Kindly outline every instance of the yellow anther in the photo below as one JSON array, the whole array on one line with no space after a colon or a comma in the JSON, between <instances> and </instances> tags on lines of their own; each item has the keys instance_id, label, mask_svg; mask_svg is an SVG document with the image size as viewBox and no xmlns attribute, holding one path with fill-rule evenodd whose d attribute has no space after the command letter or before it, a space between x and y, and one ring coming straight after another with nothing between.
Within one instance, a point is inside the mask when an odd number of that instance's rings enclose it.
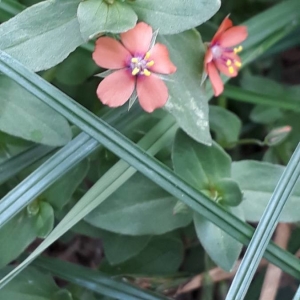
<instances>
[{"instance_id":1,"label":"yellow anther","mask_svg":"<svg viewBox=\"0 0 300 300\"><path fill-rule=\"evenodd\" d=\"M149 67L150 67L154 65L154 61L152 61L154 60L150 61L146 64L148 68Z\"/></svg>"},{"instance_id":2,"label":"yellow anther","mask_svg":"<svg viewBox=\"0 0 300 300\"><path fill-rule=\"evenodd\" d=\"M139 62L138 58L134 57L131 59L132 64L133 63L138 63Z\"/></svg>"},{"instance_id":3,"label":"yellow anther","mask_svg":"<svg viewBox=\"0 0 300 300\"><path fill-rule=\"evenodd\" d=\"M145 76L150 76L151 74L151 72L149 70L145 69L144 68L143 73Z\"/></svg>"},{"instance_id":4,"label":"yellow anther","mask_svg":"<svg viewBox=\"0 0 300 300\"><path fill-rule=\"evenodd\" d=\"M234 70L233 66L230 66L228 69L230 74L233 74L234 72Z\"/></svg>"},{"instance_id":5,"label":"yellow anther","mask_svg":"<svg viewBox=\"0 0 300 300\"><path fill-rule=\"evenodd\" d=\"M134 75L134 76L138 74L140 71L140 69L136 67L136 69L135 67L132 71L132 75Z\"/></svg>"},{"instance_id":6,"label":"yellow anther","mask_svg":"<svg viewBox=\"0 0 300 300\"><path fill-rule=\"evenodd\" d=\"M147 52L144 57L145 60L148 60L149 59L151 54L149 53L151 52Z\"/></svg>"},{"instance_id":7,"label":"yellow anther","mask_svg":"<svg viewBox=\"0 0 300 300\"><path fill-rule=\"evenodd\" d=\"M229 58L226 62L226 65L229 66L233 63L232 62Z\"/></svg>"},{"instance_id":8,"label":"yellow anther","mask_svg":"<svg viewBox=\"0 0 300 300\"><path fill-rule=\"evenodd\" d=\"M243 49L244 48L240 45L239 47L235 48L234 49L234 53L236 54L242 51Z\"/></svg>"},{"instance_id":9,"label":"yellow anther","mask_svg":"<svg viewBox=\"0 0 300 300\"><path fill-rule=\"evenodd\" d=\"M236 67L240 68L242 65L242 63L238 61L235 61L234 63Z\"/></svg>"}]
</instances>

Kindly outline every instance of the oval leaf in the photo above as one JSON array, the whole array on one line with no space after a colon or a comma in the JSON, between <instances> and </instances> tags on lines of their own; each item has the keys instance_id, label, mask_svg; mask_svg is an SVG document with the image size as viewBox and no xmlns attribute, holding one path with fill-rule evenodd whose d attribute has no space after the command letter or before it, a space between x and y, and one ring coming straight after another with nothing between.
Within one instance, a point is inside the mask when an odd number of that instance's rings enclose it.
<instances>
[{"instance_id":1,"label":"oval leaf","mask_svg":"<svg viewBox=\"0 0 300 300\"><path fill-rule=\"evenodd\" d=\"M169 49L171 60L177 67L176 73L168 77L171 79L166 81L169 92L169 100L164 108L173 115L181 128L196 140L202 143L211 145L211 138L209 130L208 115L208 105L207 96L204 90L200 87L201 82L205 49L200 36L196 31L191 30L180 34L169 36L159 36L158 41L166 45Z\"/></svg>"},{"instance_id":2,"label":"oval leaf","mask_svg":"<svg viewBox=\"0 0 300 300\"><path fill-rule=\"evenodd\" d=\"M220 267L226 271L230 271L233 267L238 258L242 248L242 245L233 238L211 222L204 217L199 214L195 213L194 216L194 222L197 235L203 247L208 254L215 263Z\"/></svg>"},{"instance_id":3,"label":"oval leaf","mask_svg":"<svg viewBox=\"0 0 300 300\"><path fill-rule=\"evenodd\" d=\"M157 235L162 234L180 227L184 227L191 222L191 214L183 214L173 215L173 209L177 200L155 184L140 174L136 174L130 179L102 204L97 207L94 211L84 219L89 223L100 228L117 233L128 235Z\"/></svg>"},{"instance_id":4,"label":"oval leaf","mask_svg":"<svg viewBox=\"0 0 300 300\"><path fill-rule=\"evenodd\" d=\"M222 178L231 176L231 159L222 148L215 143L211 146L200 144L185 134L181 129L176 134L173 149L173 153L172 155L174 168L175 172L196 188L200 190L210 190L210 188L215 186L215 182Z\"/></svg>"},{"instance_id":5,"label":"oval leaf","mask_svg":"<svg viewBox=\"0 0 300 300\"><path fill-rule=\"evenodd\" d=\"M230 206L236 206L240 204L243 198L243 195L237 182L229 178L223 178L218 181L215 184L216 189L218 193L220 200L220 204L224 204Z\"/></svg>"},{"instance_id":6,"label":"oval leaf","mask_svg":"<svg viewBox=\"0 0 300 300\"><path fill-rule=\"evenodd\" d=\"M117 33L123 32L133 28L137 20L137 16L130 6L126 3L123 3L116 1L112 4L109 4L104 1L94 0L88 0L80 3L77 14L80 25L80 29L82 36L85 40L90 39L97 35L97 34L106 32Z\"/></svg>"},{"instance_id":7,"label":"oval leaf","mask_svg":"<svg viewBox=\"0 0 300 300\"><path fill-rule=\"evenodd\" d=\"M0 290L0 299L23 300L46 300L55 299L51 297L60 290L59 289L50 275L44 272L39 271L35 268L29 267L24 270L21 274ZM9 267L1 271L1 278L5 272L9 271L12 269ZM66 300L69 298L65 298Z\"/></svg>"},{"instance_id":8,"label":"oval leaf","mask_svg":"<svg viewBox=\"0 0 300 300\"><path fill-rule=\"evenodd\" d=\"M197 26L203 23L212 17L218 10L221 4L220 0L174 0L170 1L154 0L136 0L132 2L132 6L139 18L149 24L156 29L159 29L161 34L171 34L178 33ZM188 47L188 44L184 45Z\"/></svg>"},{"instance_id":9,"label":"oval leaf","mask_svg":"<svg viewBox=\"0 0 300 300\"><path fill-rule=\"evenodd\" d=\"M112 267L105 263L101 266L100 265L100 270L111 274L133 274L162 275L171 274L177 271L182 262L183 258L183 244L179 239L171 237L159 237L151 239L149 243L138 255L124 263L114 267Z\"/></svg>"},{"instance_id":10,"label":"oval leaf","mask_svg":"<svg viewBox=\"0 0 300 300\"><path fill-rule=\"evenodd\" d=\"M3 226L1 227L0 232L0 254L1 252L0 261L0 269L6 265L10 262L18 257L28 246L31 243L35 240L36 236L34 225L34 218L29 217L25 211L20 213L13 218ZM1 295L2 290L0 290L0 299L2 294ZM8 299L4 297L3 299Z\"/></svg>"},{"instance_id":11,"label":"oval leaf","mask_svg":"<svg viewBox=\"0 0 300 300\"><path fill-rule=\"evenodd\" d=\"M282 174L284 170L284 166L274 165L266 162L250 161L242 161L240 162L236 162L232 164L232 176L239 184L244 194L244 200L239 207L242 209L247 220L251 222L258 222L262 215ZM300 221L300 182L298 181L279 218L279 222L296 222Z\"/></svg>"},{"instance_id":12,"label":"oval leaf","mask_svg":"<svg viewBox=\"0 0 300 300\"><path fill-rule=\"evenodd\" d=\"M54 0L52 1L44 1L28 8L8 21L0 25L0 49L8 53L33 71L38 71L50 68L56 65L62 61L73 51L84 42L80 32L76 13L80 0Z\"/></svg>"}]
</instances>

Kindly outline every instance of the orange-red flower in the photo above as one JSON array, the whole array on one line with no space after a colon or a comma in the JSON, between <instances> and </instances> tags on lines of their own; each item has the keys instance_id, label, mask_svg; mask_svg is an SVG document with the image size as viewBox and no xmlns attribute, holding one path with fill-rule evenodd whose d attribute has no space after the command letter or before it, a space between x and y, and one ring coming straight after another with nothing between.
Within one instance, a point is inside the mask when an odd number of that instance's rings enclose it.
<instances>
[{"instance_id":1,"label":"orange-red flower","mask_svg":"<svg viewBox=\"0 0 300 300\"><path fill-rule=\"evenodd\" d=\"M165 105L169 97L167 87L158 74L170 74L176 71L175 65L170 61L168 50L164 45L158 43L153 46L153 31L151 27L145 23L140 22L132 29L124 33L120 34L120 42L110 37L100 37L96 42L95 50L93 54L94 61L101 67L114 70L114 72L103 79L99 85L97 90L97 94L102 103L112 107L117 107L122 105L130 99L134 99L134 93L135 89L140 104L145 111L150 112Z\"/></svg>"},{"instance_id":2,"label":"orange-red flower","mask_svg":"<svg viewBox=\"0 0 300 300\"><path fill-rule=\"evenodd\" d=\"M212 40L208 45L206 53L204 62L205 70L209 77L214 91L215 97L219 95L223 92L224 86L219 73L220 72L230 77L234 77L237 76L239 68L242 66L241 60L238 54L242 50L242 46L236 46L246 39L248 34L246 26L233 26L233 24L229 17L226 17L221 24L219 28L214 36Z\"/></svg>"}]
</instances>

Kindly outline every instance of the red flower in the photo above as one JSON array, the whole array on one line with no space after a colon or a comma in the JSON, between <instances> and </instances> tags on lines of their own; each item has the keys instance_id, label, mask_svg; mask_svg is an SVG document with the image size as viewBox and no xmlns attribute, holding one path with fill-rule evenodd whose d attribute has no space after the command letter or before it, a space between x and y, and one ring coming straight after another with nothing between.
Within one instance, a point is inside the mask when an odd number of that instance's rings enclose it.
<instances>
[{"instance_id":1,"label":"red flower","mask_svg":"<svg viewBox=\"0 0 300 300\"><path fill-rule=\"evenodd\" d=\"M223 92L224 86L219 73L218 70L226 75L230 77L235 77L238 73L238 69L242 66L241 62L240 57L236 54L242 51L242 46L234 47L242 42L246 39L248 34L246 26L234 26L231 20L227 16L221 24L218 30L209 44L206 52L204 62L205 70L209 77L214 91L215 97L219 95Z\"/></svg>"},{"instance_id":2,"label":"red flower","mask_svg":"<svg viewBox=\"0 0 300 300\"><path fill-rule=\"evenodd\" d=\"M96 42L95 50L93 54L93 58L97 65L104 68L117 70L102 80L97 89L97 96L103 103L111 107L117 107L123 105L133 94L135 89L141 106L145 111L150 112L165 105L168 99L168 91L167 87L158 74L170 74L175 72L176 68L170 60L168 50L164 45L158 43L152 46L153 29L145 23L142 22L137 24L134 28L124 33L120 34L121 42L109 37L101 37Z\"/></svg>"}]
</instances>

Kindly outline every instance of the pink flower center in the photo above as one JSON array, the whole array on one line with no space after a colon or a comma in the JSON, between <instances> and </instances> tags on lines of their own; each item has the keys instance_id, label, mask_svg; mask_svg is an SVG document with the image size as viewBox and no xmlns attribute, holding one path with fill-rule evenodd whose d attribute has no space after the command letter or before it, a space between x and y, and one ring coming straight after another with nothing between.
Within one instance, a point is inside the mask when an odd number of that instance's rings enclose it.
<instances>
[{"instance_id":1,"label":"pink flower center","mask_svg":"<svg viewBox=\"0 0 300 300\"><path fill-rule=\"evenodd\" d=\"M147 69L155 64L153 60L149 60L150 56L150 52L147 52L144 57L136 56L131 58L129 66L131 70L132 75L134 76L141 75L150 76L151 74L151 72Z\"/></svg>"},{"instance_id":2,"label":"pink flower center","mask_svg":"<svg viewBox=\"0 0 300 300\"><path fill-rule=\"evenodd\" d=\"M236 70L242 66L242 64L239 59L239 58L236 54L242 51L243 50L242 46L239 46L233 49L231 48L224 48L217 44L211 46L212 56L213 54L213 60L217 60L222 63L227 67L230 74L234 74ZM235 58L233 57L237 57L237 59Z\"/></svg>"}]
</instances>

